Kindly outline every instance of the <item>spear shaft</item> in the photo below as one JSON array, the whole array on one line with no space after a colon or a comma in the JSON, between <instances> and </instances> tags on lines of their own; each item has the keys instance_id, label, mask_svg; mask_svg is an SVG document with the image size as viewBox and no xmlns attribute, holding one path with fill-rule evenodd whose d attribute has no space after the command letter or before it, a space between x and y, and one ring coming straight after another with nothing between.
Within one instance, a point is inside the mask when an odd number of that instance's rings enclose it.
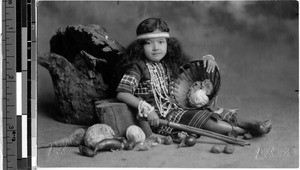
<instances>
[{"instance_id":1,"label":"spear shaft","mask_svg":"<svg viewBox=\"0 0 300 170\"><path fill-rule=\"evenodd\" d=\"M235 144L243 146L248 145L250 145L250 143L244 140L235 138L228 136L223 135L218 133L213 132L201 129L186 125L172 122L166 120L160 119L159 122L162 126L163 125L180 130L205 136L216 139L224 141L228 143Z\"/></svg>"}]
</instances>

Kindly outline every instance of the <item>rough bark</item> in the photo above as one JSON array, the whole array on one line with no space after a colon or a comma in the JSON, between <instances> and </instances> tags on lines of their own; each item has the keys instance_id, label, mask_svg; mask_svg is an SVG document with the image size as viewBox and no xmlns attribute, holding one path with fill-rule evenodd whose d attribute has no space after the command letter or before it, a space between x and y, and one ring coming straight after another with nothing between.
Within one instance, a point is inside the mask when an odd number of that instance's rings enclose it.
<instances>
[{"instance_id":1,"label":"rough bark","mask_svg":"<svg viewBox=\"0 0 300 170\"><path fill-rule=\"evenodd\" d=\"M49 71L53 83L57 106L59 111L58 113L51 113L55 119L63 122L75 124L91 125L97 122L97 116L95 112L95 107L94 102L112 97L113 95L110 89L110 80L114 66L120 59L124 48L121 46L114 40L110 38L103 27L94 25L88 26L76 25L58 29L57 33L51 38L50 43L51 48L50 53L45 53L38 56L38 63Z\"/></svg>"},{"instance_id":2,"label":"rough bark","mask_svg":"<svg viewBox=\"0 0 300 170\"><path fill-rule=\"evenodd\" d=\"M105 28L101 26L97 25L90 25L86 26L80 25L71 25L64 28L59 28L56 34L51 38L50 43L50 52L58 54L65 57L69 62L73 63L76 56L83 50L92 56L99 59L103 59L107 61L106 65L102 63L99 65L95 65L94 69L102 74L104 82L107 84L116 83L110 79L113 77L111 76L115 65L121 59L121 55L124 51L124 47L122 46L107 33ZM113 96L114 89L109 89L110 96Z\"/></svg>"}]
</instances>

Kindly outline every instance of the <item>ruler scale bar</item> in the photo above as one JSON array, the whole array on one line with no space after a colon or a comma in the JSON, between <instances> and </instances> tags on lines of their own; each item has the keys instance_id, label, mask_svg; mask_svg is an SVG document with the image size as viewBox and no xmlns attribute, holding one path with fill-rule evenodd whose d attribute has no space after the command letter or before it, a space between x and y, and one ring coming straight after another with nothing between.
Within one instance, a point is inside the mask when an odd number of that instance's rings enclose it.
<instances>
[{"instance_id":1,"label":"ruler scale bar","mask_svg":"<svg viewBox=\"0 0 300 170\"><path fill-rule=\"evenodd\" d=\"M15 57L6 58L6 56L16 56L16 21L15 23L16 15L16 6L15 1L9 0L11 1L7 1L3 4L4 10L4 17L5 25L3 33L5 34L4 37L5 43L3 43L4 54L3 56L7 59L3 63L3 69L5 67L4 76L6 76L6 80L10 80L10 82L7 81L3 82L6 97L3 101L3 105L4 111L3 113L5 117L11 119L3 119L3 124L4 136L7 138L3 138L3 145L5 148L9 148L8 150L4 149L4 154L3 163L4 169L16 169L17 161L16 157L17 155L17 136L16 132L17 128L16 115L16 107L14 107L16 104L16 81L16 66Z\"/></svg>"},{"instance_id":2,"label":"ruler scale bar","mask_svg":"<svg viewBox=\"0 0 300 170\"><path fill-rule=\"evenodd\" d=\"M32 126L37 126L35 121L32 125L32 120L36 121L35 116L31 114L36 112L36 74L37 68L36 64L37 58L35 50L36 50L36 14L35 8L36 2L33 0L20 1L14 0L8 0L2 2L3 16L2 23L3 27L2 44L3 53L2 68L3 79L2 86L3 91L2 96L3 115L2 119L3 129L3 152L3 169L31 169L36 163L32 159L36 160L36 151L32 152L32 146L36 146L36 129L32 130Z\"/></svg>"},{"instance_id":3,"label":"ruler scale bar","mask_svg":"<svg viewBox=\"0 0 300 170\"><path fill-rule=\"evenodd\" d=\"M27 114L23 116L24 110L26 114L27 108L22 106L27 106L27 103L23 103L22 99L27 98L27 85L26 87L27 79L27 64L26 60L22 61L23 55L22 50L25 46L25 58L27 55L27 21L26 14L27 4L22 1L8 0L3 3L4 14L3 41L3 51L4 55L3 66L3 71L5 78L3 84L4 89L3 98L3 114L3 144L4 148L3 163L3 169L19 169L19 167L24 167L28 168L27 163L23 165L23 162L27 162L27 160L24 161L22 158L27 156L27 143L25 143L26 148L22 146L22 139L27 142ZM25 25L25 34L23 40L21 37L23 36L22 31L23 22ZM22 41L26 42L22 49ZM25 15L25 21L24 19L20 18ZM21 165L18 160L22 160ZM23 129L23 125L25 125Z\"/></svg>"}]
</instances>

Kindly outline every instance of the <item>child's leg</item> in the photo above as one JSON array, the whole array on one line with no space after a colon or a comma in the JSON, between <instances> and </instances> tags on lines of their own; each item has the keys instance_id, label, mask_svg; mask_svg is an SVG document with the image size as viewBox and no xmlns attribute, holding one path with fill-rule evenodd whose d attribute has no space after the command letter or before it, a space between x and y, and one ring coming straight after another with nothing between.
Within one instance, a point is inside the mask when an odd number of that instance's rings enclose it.
<instances>
[{"instance_id":1,"label":"child's leg","mask_svg":"<svg viewBox=\"0 0 300 170\"><path fill-rule=\"evenodd\" d=\"M272 127L272 124L270 120L264 121L251 120L247 120L244 118L243 118L237 114L236 113L237 109L222 109L220 113L218 114L220 115L222 120L226 122L235 122L233 123L238 125L237 126L245 130L254 136L260 136L269 133Z\"/></svg>"},{"instance_id":2,"label":"child's leg","mask_svg":"<svg viewBox=\"0 0 300 170\"><path fill-rule=\"evenodd\" d=\"M228 123L224 121L220 120L215 120L209 119L204 125L202 128L206 130L212 131L218 133L226 135L233 130L234 130L240 135L246 133L246 132L247 131L242 128L237 126L232 126Z\"/></svg>"},{"instance_id":3,"label":"child's leg","mask_svg":"<svg viewBox=\"0 0 300 170\"><path fill-rule=\"evenodd\" d=\"M246 130L250 133L255 136L260 136L266 134L270 132L272 127L272 123L271 120L262 121L252 120L246 120L242 118L238 118L238 126Z\"/></svg>"}]
</instances>

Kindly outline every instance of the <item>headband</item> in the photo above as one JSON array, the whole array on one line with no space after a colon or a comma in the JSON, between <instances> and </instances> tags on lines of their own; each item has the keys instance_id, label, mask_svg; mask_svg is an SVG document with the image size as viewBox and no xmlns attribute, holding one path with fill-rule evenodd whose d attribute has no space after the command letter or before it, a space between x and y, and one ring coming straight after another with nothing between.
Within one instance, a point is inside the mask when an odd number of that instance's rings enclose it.
<instances>
[{"instance_id":1,"label":"headband","mask_svg":"<svg viewBox=\"0 0 300 170\"><path fill-rule=\"evenodd\" d=\"M137 35L137 39L142 39L157 38L169 38L169 33L167 32L160 32L158 33L150 33L142 34L138 36Z\"/></svg>"}]
</instances>

